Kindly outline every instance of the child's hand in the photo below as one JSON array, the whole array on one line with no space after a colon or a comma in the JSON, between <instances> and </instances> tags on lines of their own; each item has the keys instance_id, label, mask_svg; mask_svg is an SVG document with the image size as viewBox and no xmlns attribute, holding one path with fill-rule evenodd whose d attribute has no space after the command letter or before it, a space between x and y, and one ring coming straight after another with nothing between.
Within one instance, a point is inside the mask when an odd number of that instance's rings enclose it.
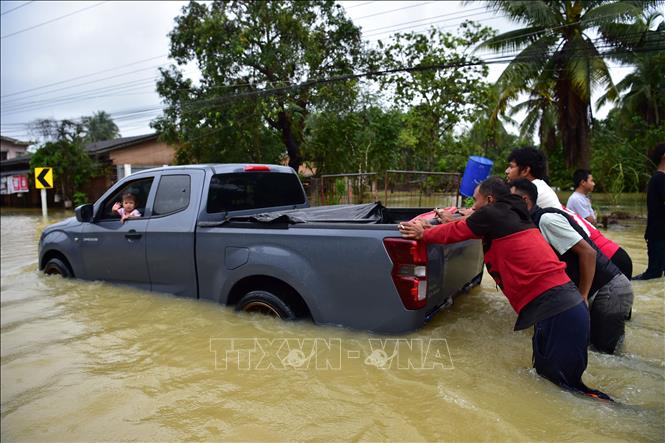
<instances>
[{"instance_id":1,"label":"child's hand","mask_svg":"<svg viewBox=\"0 0 665 443\"><path fill-rule=\"evenodd\" d=\"M113 205L112 210L114 212L118 212L118 211L121 207L121 203L117 202Z\"/></svg>"}]
</instances>

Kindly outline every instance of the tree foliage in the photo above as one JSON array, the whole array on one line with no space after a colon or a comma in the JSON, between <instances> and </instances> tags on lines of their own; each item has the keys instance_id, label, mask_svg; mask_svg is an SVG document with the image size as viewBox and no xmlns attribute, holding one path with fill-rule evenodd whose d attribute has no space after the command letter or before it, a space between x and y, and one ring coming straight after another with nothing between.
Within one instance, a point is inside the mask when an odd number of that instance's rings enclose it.
<instances>
[{"instance_id":1,"label":"tree foliage","mask_svg":"<svg viewBox=\"0 0 665 443\"><path fill-rule=\"evenodd\" d=\"M610 76L604 53L620 54L635 41L635 37L629 24L639 20L643 12L658 3L651 1L562 1L518 1L499 0L488 2L490 9L504 14L526 27L498 35L484 42L483 47L505 52L519 51L517 55L503 72L499 81L502 86L511 90L513 94L531 91L534 84L543 85L552 84L551 91L557 106L558 125L566 157L566 165L589 168L590 163L591 93L596 88L603 88L610 99L615 99L619 93ZM594 38L596 30L601 37Z\"/></svg>"},{"instance_id":2,"label":"tree foliage","mask_svg":"<svg viewBox=\"0 0 665 443\"><path fill-rule=\"evenodd\" d=\"M413 167L431 170L435 166L437 157L447 152L441 140L451 135L456 126L470 117L477 110L478 104L486 99L489 85L484 81L489 69L476 57L469 54L470 48L493 35L493 30L468 21L462 24L457 35L433 28L425 34L418 33L396 34L388 45L378 42L383 51L378 56L380 65L387 69L397 69L405 67L419 67L424 69L384 76L378 80L382 88L394 91L395 103L408 113L407 129L415 137L406 137L412 141L410 148L418 159L423 159Z\"/></svg>"},{"instance_id":3,"label":"tree foliage","mask_svg":"<svg viewBox=\"0 0 665 443\"><path fill-rule=\"evenodd\" d=\"M312 167L316 168L318 173L371 172L381 172L396 166L401 153L399 141L403 124L402 115L398 110L385 111L375 104L363 108L343 113L329 112L320 112L309 117L303 151Z\"/></svg>"},{"instance_id":4,"label":"tree foliage","mask_svg":"<svg viewBox=\"0 0 665 443\"><path fill-rule=\"evenodd\" d=\"M63 202L72 200L76 192L82 189L89 179L96 174L98 167L83 147L83 138L84 130L82 124L67 120L59 121L45 119L33 122L32 127L37 134L41 134L41 138L47 141L40 146L30 159L31 168L40 167L52 167L54 174L54 187L62 192Z\"/></svg>"},{"instance_id":5,"label":"tree foliage","mask_svg":"<svg viewBox=\"0 0 665 443\"><path fill-rule=\"evenodd\" d=\"M164 134L164 138L182 145L179 159L227 158L229 154L246 161L255 159L276 160L277 146L288 154L289 165L297 170L302 161L301 147L306 119L313 109L322 111L352 100L354 93L353 83L315 84L301 88L293 87L304 82L352 73L362 60L362 46L359 29L345 16L343 9L332 0L308 2L285 0L263 2L237 1L215 1L210 4L191 2L176 19L175 29L170 33L171 45L170 54L179 67L162 70L157 89L167 105L164 115L154 122L154 127ZM180 70L190 62L195 63L202 75L197 85Z\"/></svg>"},{"instance_id":6,"label":"tree foliage","mask_svg":"<svg viewBox=\"0 0 665 443\"><path fill-rule=\"evenodd\" d=\"M104 111L99 111L90 116L86 116L82 117L83 135L83 139L84 143L91 143L106 140L114 139L120 137L119 129L109 114Z\"/></svg>"}]
</instances>

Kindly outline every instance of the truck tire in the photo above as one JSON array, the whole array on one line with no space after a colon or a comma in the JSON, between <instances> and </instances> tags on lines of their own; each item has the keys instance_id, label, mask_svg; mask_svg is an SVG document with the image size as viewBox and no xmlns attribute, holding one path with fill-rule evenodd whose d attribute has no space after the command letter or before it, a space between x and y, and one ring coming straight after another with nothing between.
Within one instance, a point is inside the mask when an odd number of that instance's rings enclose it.
<instances>
[{"instance_id":1,"label":"truck tire","mask_svg":"<svg viewBox=\"0 0 665 443\"><path fill-rule=\"evenodd\" d=\"M298 318L292 308L276 295L268 291L260 290L255 290L247 293L239 300L235 307L236 311L242 311L250 313L259 313L285 320L294 320Z\"/></svg>"},{"instance_id":2,"label":"truck tire","mask_svg":"<svg viewBox=\"0 0 665 443\"><path fill-rule=\"evenodd\" d=\"M45 264L43 272L47 275L59 275L64 278L68 278L73 277L67 265L61 260L57 258L52 258Z\"/></svg>"}]
</instances>

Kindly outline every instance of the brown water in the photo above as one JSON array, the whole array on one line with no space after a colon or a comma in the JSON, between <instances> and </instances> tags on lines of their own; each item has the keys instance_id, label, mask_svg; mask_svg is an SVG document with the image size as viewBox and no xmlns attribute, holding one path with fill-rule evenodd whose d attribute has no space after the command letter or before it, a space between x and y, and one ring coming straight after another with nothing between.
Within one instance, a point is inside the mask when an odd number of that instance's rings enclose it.
<instances>
[{"instance_id":1,"label":"brown water","mask_svg":"<svg viewBox=\"0 0 665 443\"><path fill-rule=\"evenodd\" d=\"M36 257L39 234L46 224L37 212L1 212L1 435L3 441L73 441L273 440L513 441L608 440L665 441L665 280L635 283L634 317L628 325L625 349L614 357L591 352L585 382L612 395L621 404L606 404L572 395L539 378L531 368L530 331L512 332L515 314L489 279L420 331L384 342L385 354L376 349L386 337L305 323L289 324L265 318L240 315L217 305L102 284L42 276L37 270ZM636 272L641 272L647 264L641 225L610 230L608 236L621 243L633 258ZM239 353L223 354L232 341ZM400 353L391 361L380 358L393 355L394 348ZM301 353L297 347L293 339L303 339Z\"/></svg>"}]
</instances>

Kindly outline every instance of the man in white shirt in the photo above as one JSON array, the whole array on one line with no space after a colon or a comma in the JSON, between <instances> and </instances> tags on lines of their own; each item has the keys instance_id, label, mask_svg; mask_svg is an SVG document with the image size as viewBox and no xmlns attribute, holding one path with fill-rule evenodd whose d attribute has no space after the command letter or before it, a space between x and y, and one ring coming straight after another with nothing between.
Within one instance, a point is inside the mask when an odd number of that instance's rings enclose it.
<instances>
[{"instance_id":1,"label":"man in white shirt","mask_svg":"<svg viewBox=\"0 0 665 443\"><path fill-rule=\"evenodd\" d=\"M589 195L593 190L595 185L591 171L583 169L577 169L573 175L573 179L575 190L568 200L566 206L571 210L586 220L594 226L596 223L596 215L591 205Z\"/></svg>"},{"instance_id":2,"label":"man in white shirt","mask_svg":"<svg viewBox=\"0 0 665 443\"><path fill-rule=\"evenodd\" d=\"M513 150L508 157L509 165L505 171L508 182L522 178L528 179L537 187L538 193L538 198L537 205L542 208L551 208L562 209L562 206L554 190L543 180L546 176L547 172L547 161L543 152L532 147L527 147Z\"/></svg>"}]
</instances>

